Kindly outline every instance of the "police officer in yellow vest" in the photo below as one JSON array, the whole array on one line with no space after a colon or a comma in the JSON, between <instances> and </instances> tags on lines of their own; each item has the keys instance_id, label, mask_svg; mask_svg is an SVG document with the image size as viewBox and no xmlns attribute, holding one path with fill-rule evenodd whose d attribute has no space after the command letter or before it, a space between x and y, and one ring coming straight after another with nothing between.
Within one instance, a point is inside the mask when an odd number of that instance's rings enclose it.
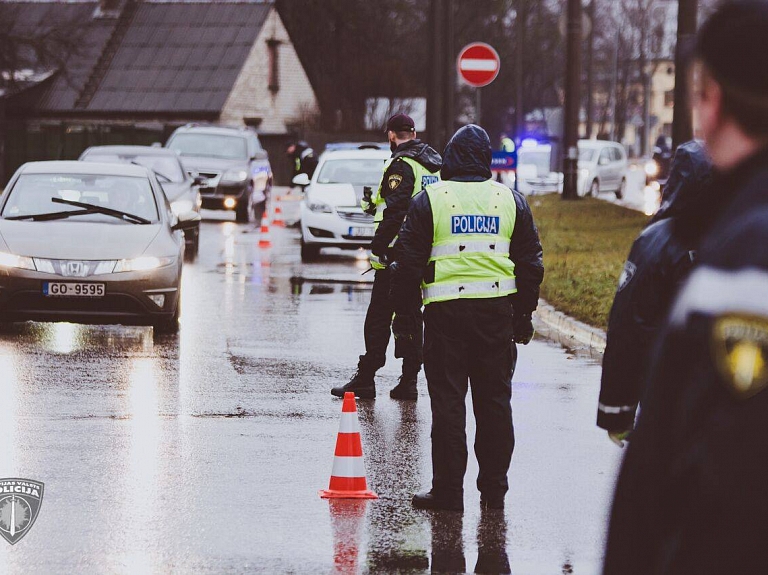
<instances>
[{"instance_id":1,"label":"police officer in yellow vest","mask_svg":"<svg viewBox=\"0 0 768 575\"><path fill-rule=\"evenodd\" d=\"M534 334L530 316L537 306L540 284L543 278L542 250L532 213L523 195L491 180L491 140L480 126L468 125L457 131L443 152L442 182L427 187L426 191L414 198L398 240L402 255L391 269L391 297L396 314L393 331L398 338L413 332L411 319L419 310L413 307L411 293L421 285L424 305L424 364L432 410L432 456L433 478L431 491L413 496L415 508L463 510L463 480L467 462L465 398L470 383L476 422L475 451L480 468L477 482L483 508L502 509L508 488L507 474L515 442L511 410L511 381L517 358L515 343L528 344Z\"/></svg>"},{"instance_id":2,"label":"police officer in yellow vest","mask_svg":"<svg viewBox=\"0 0 768 575\"><path fill-rule=\"evenodd\" d=\"M359 398L375 398L376 393L374 377L377 370L385 365L387 348L390 340L393 312L389 298L390 286L390 274L389 265L399 257L401 252L397 240L397 236L407 212L413 196L430 184L438 181L442 157L434 149L417 139L414 121L406 114L396 114L388 120L386 130L392 151L392 157L386 162L380 186L369 201L364 199L363 208L374 215L376 230L371 246L371 264L375 271L371 300L367 311L364 328L366 353L360 357L356 373L346 385L333 388L330 393L341 398L346 391L353 391ZM396 346L396 357L403 357L402 374L398 385L390 391L390 397L397 399L417 399L417 377L422 365L421 348L421 316L413 321L419 328L418 341L401 347L402 351ZM414 295L414 300L418 300L418 295Z\"/></svg>"}]
</instances>

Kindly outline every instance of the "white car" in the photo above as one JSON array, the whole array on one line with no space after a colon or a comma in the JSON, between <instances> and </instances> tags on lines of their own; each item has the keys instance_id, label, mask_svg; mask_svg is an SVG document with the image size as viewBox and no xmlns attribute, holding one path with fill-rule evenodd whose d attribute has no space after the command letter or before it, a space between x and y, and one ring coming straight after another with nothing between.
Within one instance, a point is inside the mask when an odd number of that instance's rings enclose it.
<instances>
[{"instance_id":1,"label":"white car","mask_svg":"<svg viewBox=\"0 0 768 575\"><path fill-rule=\"evenodd\" d=\"M611 141L591 140L578 140L578 192L580 196L596 196L601 192L614 192L617 198L621 199L626 191L628 166L626 152L620 144Z\"/></svg>"},{"instance_id":2,"label":"white car","mask_svg":"<svg viewBox=\"0 0 768 575\"><path fill-rule=\"evenodd\" d=\"M360 204L365 186L371 187L375 193L381 181L385 161L391 156L390 151L374 146L363 145L355 149L332 149L324 152L321 156L311 182L304 173L296 177L294 183L305 187L305 196L301 203L301 257L304 262L315 260L323 247L334 247L348 249L368 248L374 235L373 217L363 212Z\"/></svg>"}]
</instances>

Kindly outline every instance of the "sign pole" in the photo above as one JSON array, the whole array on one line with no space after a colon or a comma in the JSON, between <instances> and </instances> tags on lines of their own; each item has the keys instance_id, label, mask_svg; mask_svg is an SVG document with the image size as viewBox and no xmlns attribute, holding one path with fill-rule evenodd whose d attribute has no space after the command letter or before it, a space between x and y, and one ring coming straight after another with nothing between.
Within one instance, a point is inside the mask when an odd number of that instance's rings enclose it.
<instances>
[{"instance_id":1,"label":"sign pole","mask_svg":"<svg viewBox=\"0 0 768 575\"><path fill-rule=\"evenodd\" d=\"M481 88L477 87L475 90L475 124L481 125Z\"/></svg>"}]
</instances>

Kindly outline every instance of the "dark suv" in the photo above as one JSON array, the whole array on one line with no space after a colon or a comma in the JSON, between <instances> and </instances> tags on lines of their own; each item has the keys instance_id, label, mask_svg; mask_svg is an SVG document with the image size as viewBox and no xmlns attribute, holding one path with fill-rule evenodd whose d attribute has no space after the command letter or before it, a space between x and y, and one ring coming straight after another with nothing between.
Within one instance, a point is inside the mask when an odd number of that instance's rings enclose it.
<instances>
[{"instance_id":1,"label":"dark suv","mask_svg":"<svg viewBox=\"0 0 768 575\"><path fill-rule=\"evenodd\" d=\"M180 154L184 168L194 176L199 175L203 180L199 188L202 199L202 207L208 209L235 210L237 222L259 221L264 212L272 181L272 172L266 151L262 148L255 130L248 128L188 124L175 130L165 145Z\"/></svg>"}]
</instances>

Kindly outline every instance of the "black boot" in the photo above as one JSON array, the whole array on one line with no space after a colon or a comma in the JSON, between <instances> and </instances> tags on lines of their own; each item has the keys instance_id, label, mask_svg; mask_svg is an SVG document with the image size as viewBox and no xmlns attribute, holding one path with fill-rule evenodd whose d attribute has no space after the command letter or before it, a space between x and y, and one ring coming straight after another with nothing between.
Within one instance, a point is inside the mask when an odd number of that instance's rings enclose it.
<instances>
[{"instance_id":1,"label":"black boot","mask_svg":"<svg viewBox=\"0 0 768 575\"><path fill-rule=\"evenodd\" d=\"M374 378L376 370L371 368L363 363L363 356L361 356L357 370L349 382L343 386L332 388L331 394L342 399L346 392L354 392L356 397L362 399L375 399L376 395L375 383Z\"/></svg>"},{"instance_id":2,"label":"black boot","mask_svg":"<svg viewBox=\"0 0 768 575\"><path fill-rule=\"evenodd\" d=\"M398 385L390 391L390 397L394 399L409 400L416 400L418 396L417 381L418 372L412 373L408 373L404 372L399 379Z\"/></svg>"},{"instance_id":3,"label":"black boot","mask_svg":"<svg viewBox=\"0 0 768 575\"><path fill-rule=\"evenodd\" d=\"M426 492L414 495L412 499L412 504L414 508L420 509L437 510L460 511L464 511L463 498L458 496L452 497L446 497L434 494L433 491Z\"/></svg>"}]
</instances>

